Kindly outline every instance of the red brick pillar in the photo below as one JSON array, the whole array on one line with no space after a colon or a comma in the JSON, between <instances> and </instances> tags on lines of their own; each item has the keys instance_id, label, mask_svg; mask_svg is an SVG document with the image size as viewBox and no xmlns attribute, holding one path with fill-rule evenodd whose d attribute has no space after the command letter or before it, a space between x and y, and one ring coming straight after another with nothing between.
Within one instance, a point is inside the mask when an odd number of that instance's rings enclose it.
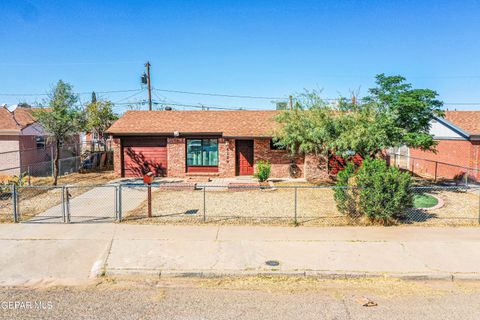
<instances>
[{"instance_id":1,"label":"red brick pillar","mask_svg":"<svg viewBox=\"0 0 480 320\"><path fill-rule=\"evenodd\" d=\"M118 137L114 137L113 139L114 167L114 176L118 178L122 176L122 162L121 164L122 158L122 152L121 139Z\"/></svg>"}]
</instances>

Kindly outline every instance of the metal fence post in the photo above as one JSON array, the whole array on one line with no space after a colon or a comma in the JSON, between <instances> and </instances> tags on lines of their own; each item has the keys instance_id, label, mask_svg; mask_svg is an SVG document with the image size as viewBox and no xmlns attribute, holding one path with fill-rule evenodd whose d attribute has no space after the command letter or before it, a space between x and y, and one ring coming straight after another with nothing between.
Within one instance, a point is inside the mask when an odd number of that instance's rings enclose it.
<instances>
[{"instance_id":1,"label":"metal fence post","mask_svg":"<svg viewBox=\"0 0 480 320\"><path fill-rule=\"evenodd\" d=\"M66 218L66 223L70 223L70 195L68 189L68 187L64 187L65 189L65 200Z\"/></svg>"},{"instance_id":2,"label":"metal fence post","mask_svg":"<svg viewBox=\"0 0 480 320\"><path fill-rule=\"evenodd\" d=\"M114 186L114 210L115 220L118 220L118 186Z\"/></svg>"},{"instance_id":3,"label":"metal fence post","mask_svg":"<svg viewBox=\"0 0 480 320\"><path fill-rule=\"evenodd\" d=\"M294 224L296 225L298 224L297 217L297 189L299 188L295 187L294 190Z\"/></svg>"},{"instance_id":4,"label":"metal fence post","mask_svg":"<svg viewBox=\"0 0 480 320\"><path fill-rule=\"evenodd\" d=\"M13 214L13 219L14 223L18 223L18 200L17 187L14 183L11 187L12 192L12 196Z\"/></svg>"},{"instance_id":5,"label":"metal fence post","mask_svg":"<svg viewBox=\"0 0 480 320\"><path fill-rule=\"evenodd\" d=\"M66 215L65 197L65 188L66 187L62 186L61 193L61 206L62 210L63 222L65 223L67 222Z\"/></svg>"},{"instance_id":6,"label":"metal fence post","mask_svg":"<svg viewBox=\"0 0 480 320\"><path fill-rule=\"evenodd\" d=\"M120 184L117 189L117 221L120 222L122 221L122 185Z\"/></svg>"},{"instance_id":7,"label":"metal fence post","mask_svg":"<svg viewBox=\"0 0 480 320\"><path fill-rule=\"evenodd\" d=\"M206 222L206 186L203 186L203 222Z\"/></svg>"},{"instance_id":8,"label":"metal fence post","mask_svg":"<svg viewBox=\"0 0 480 320\"><path fill-rule=\"evenodd\" d=\"M477 188L478 200L478 224L480 224L480 188Z\"/></svg>"}]
</instances>

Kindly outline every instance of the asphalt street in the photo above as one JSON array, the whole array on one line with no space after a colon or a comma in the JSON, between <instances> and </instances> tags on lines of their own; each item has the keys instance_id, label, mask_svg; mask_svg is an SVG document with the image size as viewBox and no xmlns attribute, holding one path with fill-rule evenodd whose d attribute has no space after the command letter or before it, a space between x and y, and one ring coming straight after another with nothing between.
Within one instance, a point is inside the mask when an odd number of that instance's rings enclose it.
<instances>
[{"instance_id":1,"label":"asphalt street","mask_svg":"<svg viewBox=\"0 0 480 320\"><path fill-rule=\"evenodd\" d=\"M395 280L376 281L364 280L347 281L331 280L310 280L290 278L243 279L189 280L184 279L141 281L105 279L100 282L80 287L4 287L0 289L1 308L0 319L177 319L181 320L192 319L337 319L459 319L466 320L479 318L480 286L477 282L419 282ZM366 307L362 305L366 301L374 302L377 306Z\"/></svg>"}]
</instances>

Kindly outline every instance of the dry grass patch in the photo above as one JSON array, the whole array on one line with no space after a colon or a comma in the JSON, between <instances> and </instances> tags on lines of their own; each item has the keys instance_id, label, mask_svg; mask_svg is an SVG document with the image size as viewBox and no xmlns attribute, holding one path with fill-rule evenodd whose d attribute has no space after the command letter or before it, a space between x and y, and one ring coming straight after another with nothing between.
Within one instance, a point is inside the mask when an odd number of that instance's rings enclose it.
<instances>
[{"instance_id":1,"label":"dry grass patch","mask_svg":"<svg viewBox=\"0 0 480 320\"><path fill-rule=\"evenodd\" d=\"M320 292L330 294L336 296L344 296L352 293L373 295L388 298L411 295L440 296L452 291L452 283L439 285L434 282L422 282L408 281L392 278L375 278L353 279L323 279L312 277L259 276L253 276L251 277L233 277L217 279L200 279L197 283L198 286L205 288L233 290L257 290L271 292L287 293L306 292Z\"/></svg>"},{"instance_id":2,"label":"dry grass patch","mask_svg":"<svg viewBox=\"0 0 480 320\"><path fill-rule=\"evenodd\" d=\"M81 185L102 184L106 183L114 179L114 171L89 171L81 173L79 172L58 177L58 185ZM31 185L36 186L47 186L52 185L54 179L50 176L48 177L31 177Z\"/></svg>"}]
</instances>

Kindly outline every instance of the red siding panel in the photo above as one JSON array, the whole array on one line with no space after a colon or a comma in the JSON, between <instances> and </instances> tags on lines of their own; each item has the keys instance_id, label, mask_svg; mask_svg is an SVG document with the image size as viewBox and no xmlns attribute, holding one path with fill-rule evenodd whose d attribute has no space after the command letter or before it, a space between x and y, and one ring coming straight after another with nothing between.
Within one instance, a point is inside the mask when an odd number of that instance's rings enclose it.
<instances>
[{"instance_id":1,"label":"red siding panel","mask_svg":"<svg viewBox=\"0 0 480 320\"><path fill-rule=\"evenodd\" d=\"M126 177L140 177L149 172L153 172L155 176L167 176L167 146L166 139L162 138L155 138L135 137L133 138L126 138L123 143L123 175Z\"/></svg>"}]
</instances>

